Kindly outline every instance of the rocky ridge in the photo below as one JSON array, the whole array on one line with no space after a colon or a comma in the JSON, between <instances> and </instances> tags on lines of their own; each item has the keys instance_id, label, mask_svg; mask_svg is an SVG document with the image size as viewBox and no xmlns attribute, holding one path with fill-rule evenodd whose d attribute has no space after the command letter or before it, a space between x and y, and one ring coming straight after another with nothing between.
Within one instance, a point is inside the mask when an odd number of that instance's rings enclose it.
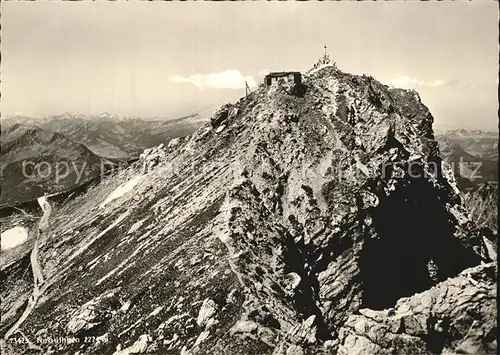
<instances>
[{"instance_id":1,"label":"rocky ridge","mask_svg":"<svg viewBox=\"0 0 500 355\"><path fill-rule=\"evenodd\" d=\"M489 351L497 347L491 335L496 333L494 253L491 244L468 217L452 172L443 165L432 129L433 117L414 91L391 89L372 78L344 73L330 65L306 75L302 86L283 83L261 88L235 104L223 105L197 133L144 153L134 166L53 212L54 218L38 251L46 280L40 302L21 328L28 340L73 336L79 343L40 345L46 353L273 354L430 353L455 352L465 347ZM28 293L29 281L19 277L22 261L4 271L10 291L2 289L2 312L11 316L2 322L2 335L21 311L18 300ZM134 178L134 188L102 207L102 200ZM8 339L2 345L21 352L26 346Z\"/></svg>"}]
</instances>

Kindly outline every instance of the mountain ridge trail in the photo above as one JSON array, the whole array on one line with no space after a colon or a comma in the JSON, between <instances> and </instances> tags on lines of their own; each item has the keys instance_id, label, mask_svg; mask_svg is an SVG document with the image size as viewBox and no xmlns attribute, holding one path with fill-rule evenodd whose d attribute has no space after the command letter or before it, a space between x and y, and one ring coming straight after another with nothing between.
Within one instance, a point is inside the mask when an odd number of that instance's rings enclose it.
<instances>
[{"instance_id":1,"label":"mountain ridge trail","mask_svg":"<svg viewBox=\"0 0 500 355\"><path fill-rule=\"evenodd\" d=\"M28 300L28 304L25 310L21 316L5 334L4 339L6 340L17 331L20 326L36 306L38 300L42 293L41 287L44 283L44 279L42 269L40 265L38 256L40 239L41 239L42 235L47 229L49 225L49 220L52 210L51 206L47 199L47 196L42 196L37 199L38 203L42 210L43 214L38 224L36 235L31 253L30 254L30 262L32 267L33 281L33 289L32 294Z\"/></svg>"}]
</instances>

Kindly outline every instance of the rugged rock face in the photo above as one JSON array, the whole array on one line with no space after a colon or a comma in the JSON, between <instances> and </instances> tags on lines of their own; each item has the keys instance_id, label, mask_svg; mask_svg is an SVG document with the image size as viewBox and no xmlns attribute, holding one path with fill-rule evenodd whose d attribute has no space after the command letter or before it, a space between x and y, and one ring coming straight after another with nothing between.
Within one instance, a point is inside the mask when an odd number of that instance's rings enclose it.
<instances>
[{"instance_id":1,"label":"rugged rock face","mask_svg":"<svg viewBox=\"0 0 500 355\"><path fill-rule=\"evenodd\" d=\"M459 273L495 258L479 229L467 217L452 172L443 167L432 129L432 116L415 92L388 88L370 77L345 74L331 65L313 70L299 87L284 83L262 88L234 104L221 107L208 123L191 136L145 154L137 164L53 212L53 220L39 248L46 280L39 303L20 329L32 342L39 338L74 336L80 343L40 345L44 351L92 353L273 354L335 353L355 349L361 352L401 353L413 348L425 353L457 348L461 340L494 348L489 334L495 333L496 314L491 313L495 290L490 281L495 272L492 266L475 268L473 279L484 284L488 291L467 284L448 301L446 293L465 277ZM389 333L409 306L408 312L423 313L423 319L446 319L454 328L445 328L440 336L445 338L437 346L432 327L423 327L416 336L410 326L383 343L373 337L365 340L356 325L359 317L367 326ZM4 269L11 291L2 291L2 312L10 312L10 318L1 322L3 335L23 309L14 301L26 288L26 282ZM485 335L467 338L463 330L477 319L470 312L480 303ZM426 293L448 302L427 304L422 311L410 300ZM7 340L4 344L17 352L25 345ZM107 197L118 187L127 192L111 200ZM122 189L133 178L133 189ZM462 296L468 303L458 308ZM361 318L368 313L374 320Z\"/></svg>"},{"instance_id":2,"label":"rugged rock face","mask_svg":"<svg viewBox=\"0 0 500 355\"><path fill-rule=\"evenodd\" d=\"M339 354L390 354L397 353L420 354L428 353L459 354L496 354L496 310L495 306L496 292L496 276L495 265L489 264L465 270L457 277L443 282L422 293L406 298L400 299L395 307L381 311L375 311L368 309L359 309L359 315L351 315L340 331L340 341Z\"/></svg>"}]
</instances>

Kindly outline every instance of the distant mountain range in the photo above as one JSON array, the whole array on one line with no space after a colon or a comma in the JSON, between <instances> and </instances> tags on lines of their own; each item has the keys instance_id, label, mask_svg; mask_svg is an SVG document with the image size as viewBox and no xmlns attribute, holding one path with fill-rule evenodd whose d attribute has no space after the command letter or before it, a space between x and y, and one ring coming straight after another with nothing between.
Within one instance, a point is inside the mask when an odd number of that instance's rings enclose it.
<instances>
[{"instance_id":1,"label":"distant mountain range","mask_svg":"<svg viewBox=\"0 0 500 355\"><path fill-rule=\"evenodd\" d=\"M458 184L462 190L467 190L488 181L498 181L498 133L492 132L486 132L477 130L471 131L462 129L450 131L436 135L436 140L438 141L442 158L453 166Z\"/></svg>"},{"instance_id":2,"label":"distant mountain range","mask_svg":"<svg viewBox=\"0 0 500 355\"><path fill-rule=\"evenodd\" d=\"M62 134L75 142L83 144L96 154L102 157L118 159L124 159L138 156L144 149L152 147L162 143L167 143L170 139L187 135L193 133L205 120L198 115L194 114L170 120L150 119L143 119L134 117L122 118L106 113L96 116L86 116L79 114L72 114L66 113L61 115L51 116L41 119L16 116L3 121L2 123L7 126L19 123L30 125L35 125L43 129Z\"/></svg>"},{"instance_id":3,"label":"distant mountain range","mask_svg":"<svg viewBox=\"0 0 500 355\"><path fill-rule=\"evenodd\" d=\"M485 227L491 229L496 235L498 232L498 182L487 182L482 184L475 189L464 194L465 205L466 205L470 213L472 220L476 221L476 224L481 227Z\"/></svg>"},{"instance_id":4,"label":"distant mountain range","mask_svg":"<svg viewBox=\"0 0 500 355\"><path fill-rule=\"evenodd\" d=\"M498 160L498 141L499 137L498 132L487 132L480 130L471 130L459 129L445 132L436 136L437 139L440 144L445 142L454 145L458 145L465 151L474 156L489 160Z\"/></svg>"},{"instance_id":5,"label":"distant mountain range","mask_svg":"<svg viewBox=\"0 0 500 355\"><path fill-rule=\"evenodd\" d=\"M498 224L498 133L475 130L470 131L462 129L445 132L435 136L439 144L442 158L452 165L457 183L460 189L471 218L481 227L486 227L497 233Z\"/></svg>"},{"instance_id":6,"label":"distant mountain range","mask_svg":"<svg viewBox=\"0 0 500 355\"><path fill-rule=\"evenodd\" d=\"M0 163L1 177L1 190L0 205L11 205L41 196L46 192L53 193L67 190L98 176L101 170L101 166L105 167L114 163L95 154L84 145L73 141L62 134L30 125L16 124L4 130L2 126Z\"/></svg>"},{"instance_id":7,"label":"distant mountain range","mask_svg":"<svg viewBox=\"0 0 500 355\"><path fill-rule=\"evenodd\" d=\"M185 136L195 131L203 123L203 119L195 114L171 120L163 120L131 118L122 119L106 113L96 116L66 114L39 119L18 116L2 120L1 131L0 180L1 186L0 207L15 205L41 196L44 192L51 193L66 191L95 178L107 170L135 159L146 149L168 142L173 138Z\"/></svg>"}]
</instances>

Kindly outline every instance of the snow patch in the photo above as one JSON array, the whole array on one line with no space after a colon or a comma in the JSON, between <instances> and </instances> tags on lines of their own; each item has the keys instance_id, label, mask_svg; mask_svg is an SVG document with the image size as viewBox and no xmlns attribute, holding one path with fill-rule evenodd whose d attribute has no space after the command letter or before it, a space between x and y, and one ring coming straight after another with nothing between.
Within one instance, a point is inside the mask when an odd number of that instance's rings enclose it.
<instances>
[{"instance_id":1,"label":"snow patch","mask_svg":"<svg viewBox=\"0 0 500 355\"><path fill-rule=\"evenodd\" d=\"M158 314L162 311L164 307L163 306L159 306L149 314L146 318L147 319L154 316Z\"/></svg>"},{"instance_id":2,"label":"snow patch","mask_svg":"<svg viewBox=\"0 0 500 355\"><path fill-rule=\"evenodd\" d=\"M129 309L131 305L131 301L127 301L121 306L120 310L121 312L126 313Z\"/></svg>"},{"instance_id":3,"label":"snow patch","mask_svg":"<svg viewBox=\"0 0 500 355\"><path fill-rule=\"evenodd\" d=\"M134 233L134 232L138 230L147 219L147 217L143 219L142 219L137 222L133 224L127 233L128 234Z\"/></svg>"},{"instance_id":4,"label":"snow patch","mask_svg":"<svg viewBox=\"0 0 500 355\"><path fill-rule=\"evenodd\" d=\"M226 126L224 125L219 126L216 130L216 133L218 133L222 132L225 128Z\"/></svg>"},{"instance_id":5,"label":"snow patch","mask_svg":"<svg viewBox=\"0 0 500 355\"><path fill-rule=\"evenodd\" d=\"M143 177L144 176L136 176L128 181L127 183L123 184L113 191L105 200L100 206L100 208L103 208L112 201L116 199L121 197L132 190L139 182Z\"/></svg>"},{"instance_id":6,"label":"snow patch","mask_svg":"<svg viewBox=\"0 0 500 355\"><path fill-rule=\"evenodd\" d=\"M28 231L26 228L17 226L19 227L14 227L2 233L0 237L1 239L1 250L5 250L10 249L24 243L28 238Z\"/></svg>"},{"instance_id":7,"label":"snow patch","mask_svg":"<svg viewBox=\"0 0 500 355\"><path fill-rule=\"evenodd\" d=\"M208 330L201 332L200 334L196 340L195 343L193 347L195 347L199 345L207 339L210 335L210 331Z\"/></svg>"}]
</instances>

